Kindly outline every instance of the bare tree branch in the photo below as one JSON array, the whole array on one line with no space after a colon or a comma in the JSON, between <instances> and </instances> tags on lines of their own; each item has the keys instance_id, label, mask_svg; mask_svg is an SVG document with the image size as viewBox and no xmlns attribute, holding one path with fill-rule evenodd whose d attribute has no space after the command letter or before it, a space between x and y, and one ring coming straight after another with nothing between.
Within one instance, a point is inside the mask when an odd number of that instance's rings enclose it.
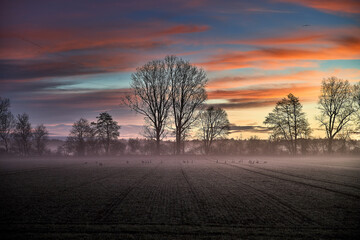
<instances>
[{"instance_id":1,"label":"bare tree branch","mask_svg":"<svg viewBox=\"0 0 360 240\"><path fill-rule=\"evenodd\" d=\"M133 90L133 96L127 96L126 104L133 110L138 113L144 115L145 119L153 130L147 129L150 132L154 132L157 146L157 154L160 154L160 140L161 140L168 122L169 110L171 106L170 93L171 80L168 76L167 70L168 68L165 60L155 60L147 63L143 66L137 69L135 73L132 74L132 79L131 86Z\"/></svg>"},{"instance_id":2,"label":"bare tree branch","mask_svg":"<svg viewBox=\"0 0 360 240\"><path fill-rule=\"evenodd\" d=\"M215 139L224 137L229 134L230 124L226 112L220 108L210 107L200 113L199 118L200 123L201 127L199 133L200 137L204 144L204 148L205 154L209 154L211 149L212 144Z\"/></svg>"},{"instance_id":3,"label":"bare tree branch","mask_svg":"<svg viewBox=\"0 0 360 240\"><path fill-rule=\"evenodd\" d=\"M331 77L322 81L321 91L321 95L319 97L319 105L320 115L317 116L317 119L320 123L325 129L328 140L328 152L331 153L332 151L332 143L337 134L341 132L344 128L351 120L352 115L356 112L356 108L354 103L354 99L352 94L352 90L351 86L347 80L339 79L335 77Z\"/></svg>"},{"instance_id":4,"label":"bare tree branch","mask_svg":"<svg viewBox=\"0 0 360 240\"><path fill-rule=\"evenodd\" d=\"M189 130L197 118L199 113L198 111L207 97L205 90L205 86L208 80L204 70L192 65L188 62L174 56L169 56L165 58L168 68L168 75L171 80L171 88L172 112L174 120L176 141L176 154L180 154L182 143L182 139L185 132Z\"/></svg>"}]
</instances>

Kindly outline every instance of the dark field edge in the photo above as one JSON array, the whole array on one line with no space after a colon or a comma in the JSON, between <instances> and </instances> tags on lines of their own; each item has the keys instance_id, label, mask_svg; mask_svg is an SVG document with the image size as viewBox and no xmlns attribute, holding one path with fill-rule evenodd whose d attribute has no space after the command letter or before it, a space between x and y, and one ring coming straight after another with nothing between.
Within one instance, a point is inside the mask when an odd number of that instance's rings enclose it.
<instances>
[{"instance_id":1,"label":"dark field edge","mask_svg":"<svg viewBox=\"0 0 360 240\"><path fill-rule=\"evenodd\" d=\"M28 169L18 170L13 170L0 172L0 176L5 176L9 175L26 173L30 173L38 171L52 170L56 170L69 168L73 169L74 167L78 168L83 166L83 163L75 163L71 164L65 165L50 167L37 167Z\"/></svg>"},{"instance_id":2,"label":"dark field edge","mask_svg":"<svg viewBox=\"0 0 360 240\"><path fill-rule=\"evenodd\" d=\"M320 182L342 186L352 188L359 190L360 190L360 186L356 185L346 184L339 182L331 180L320 179L302 175L298 174L288 173L282 170L276 170L264 168L259 166L251 165L246 165L247 167L261 170L274 173L292 177L299 178L304 180L308 180L313 181ZM331 173L329 174L342 177L352 178L353 179L360 180L360 175L357 177L339 174ZM234 161L229 161L228 165L232 165L237 163ZM209 158L206 158L206 160L209 160Z\"/></svg>"},{"instance_id":3,"label":"dark field edge","mask_svg":"<svg viewBox=\"0 0 360 240\"><path fill-rule=\"evenodd\" d=\"M42 166L16 170L5 170L1 169L1 163L0 166L0 176L15 175L17 174L30 173L41 171L55 170L68 169L74 169L83 168L85 164L85 166L89 166L94 163L90 161L96 161L101 162L104 160L106 161L102 163L116 162L128 160L126 161L132 161L143 160L148 158L148 156L143 155L145 156L139 155L141 156L128 156L123 158L113 157L104 157L99 159L98 157L77 158L73 158L74 162L68 163L62 163L56 162L54 163L59 165L51 166ZM67 158L63 158L69 161L72 159ZM31 162L31 159L27 159L28 162ZM49 162L50 164L52 159L50 159ZM128 165L124 162L123 161L124 165Z\"/></svg>"},{"instance_id":4,"label":"dark field edge","mask_svg":"<svg viewBox=\"0 0 360 240\"><path fill-rule=\"evenodd\" d=\"M328 191L339 194L358 199L360 199L360 196L358 195L340 191L323 186L316 185L312 183L308 183L291 179L286 178L278 176L268 173L266 173L250 169L241 166L230 164L218 162L217 164L227 165L232 167L237 168L253 173L261 175L280 180L294 183L311 187L319 189ZM307 179L300 177L297 178L302 178L302 180L307 180L315 182L320 182L320 181L313 179ZM216 162L210 159L206 159L207 161L214 162Z\"/></svg>"},{"instance_id":5,"label":"dark field edge","mask_svg":"<svg viewBox=\"0 0 360 240\"><path fill-rule=\"evenodd\" d=\"M251 227L237 226L189 225L165 225L117 224L68 224L0 224L2 230L1 239L97 239L355 239L360 236L360 230L353 228L337 228L301 227L279 227L257 226Z\"/></svg>"},{"instance_id":6,"label":"dark field edge","mask_svg":"<svg viewBox=\"0 0 360 240\"><path fill-rule=\"evenodd\" d=\"M249 165L247 166L255 169L259 169L265 171L272 172L277 174L281 174L286 176L290 176L293 177L307 180L320 182L324 183L337 185L355 189L360 191L360 187L358 186L347 184L342 183L334 181L321 179L318 179L306 176L289 173L284 172L279 170L273 170L251 165ZM345 175L341 175L339 176L343 176ZM345 177L347 177L346 175Z\"/></svg>"}]
</instances>

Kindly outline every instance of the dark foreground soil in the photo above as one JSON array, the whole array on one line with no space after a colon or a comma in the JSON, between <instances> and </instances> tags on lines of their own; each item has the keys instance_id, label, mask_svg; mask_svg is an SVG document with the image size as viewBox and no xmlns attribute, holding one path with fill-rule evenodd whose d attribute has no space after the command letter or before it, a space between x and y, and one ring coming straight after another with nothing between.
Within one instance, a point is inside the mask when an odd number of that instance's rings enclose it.
<instances>
[{"instance_id":1,"label":"dark foreground soil","mask_svg":"<svg viewBox=\"0 0 360 240\"><path fill-rule=\"evenodd\" d=\"M335 159L303 158L210 157L194 156L172 157L174 156L148 157L126 157L75 159L10 159L0 160L0 215L1 239L354 239L360 236L360 160L349 158Z\"/></svg>"}]
</instances>

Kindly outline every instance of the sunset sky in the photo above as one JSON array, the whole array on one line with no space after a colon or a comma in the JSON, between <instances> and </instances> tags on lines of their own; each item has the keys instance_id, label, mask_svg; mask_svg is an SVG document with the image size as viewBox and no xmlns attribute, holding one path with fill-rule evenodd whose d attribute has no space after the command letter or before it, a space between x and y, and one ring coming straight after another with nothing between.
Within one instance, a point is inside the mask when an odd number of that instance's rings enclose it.
<instances>
[{"instance_id":1,"label":"sunset sky","mask_svg":"<svg viewBox=\"0 0 360 240\"><path fill-rule=\"evenodd\" d=\"M44 123L53 136L67 136L73 122L83 117L93 121L100 112L107 111L121 124L121 138L137 137L143 123L143 117L132 112L125 106L121 106L121 98L129 93L130 76L135 69L150 60L163 58L167 55L177 55L206 70L209 79L207 103L223 107L228 113L233 131L231 137L248 137L254 134L266 139L268 135L263 124L264 118L273 108L276 102L291 92L300 98L309 121L314 129L319 127L315 119L318 95L322 78L334 76L353 82L360 81L360 0L306 0L228 1L198 0L186 1L164 0L148 1L144 0L120 1L34 1L2 0L0 6L0 96L10 98L12 104L11 111L15 114L27 112L33 125ZM313 137L322 136L322 131L314 131Z\"/></svg>"}]
</instances>

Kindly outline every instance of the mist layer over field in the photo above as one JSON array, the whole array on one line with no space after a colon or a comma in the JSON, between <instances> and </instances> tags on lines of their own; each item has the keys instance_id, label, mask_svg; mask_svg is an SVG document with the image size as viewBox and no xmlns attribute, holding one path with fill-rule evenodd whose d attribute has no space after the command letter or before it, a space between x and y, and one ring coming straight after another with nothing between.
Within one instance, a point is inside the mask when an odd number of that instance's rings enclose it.
<instances>
[{"instance_id":1,"label":"mist layer over field","mask_svg":"<svg viewBox=\"0 0 360 240\"><path fill-rule=\"evenodd\" d=\"M1 208L0 221L6 237L17 239L62 238L78 238L167 239L282 239L286 238L301 239L352 239L360 234L360 161L354 158L282 157L272 157L168 156L155 157L145 156L125 156L121 157L86 158L40 158L2 159L0 167L1 195L0 204Z\"/></svg>"}]
</instances>

